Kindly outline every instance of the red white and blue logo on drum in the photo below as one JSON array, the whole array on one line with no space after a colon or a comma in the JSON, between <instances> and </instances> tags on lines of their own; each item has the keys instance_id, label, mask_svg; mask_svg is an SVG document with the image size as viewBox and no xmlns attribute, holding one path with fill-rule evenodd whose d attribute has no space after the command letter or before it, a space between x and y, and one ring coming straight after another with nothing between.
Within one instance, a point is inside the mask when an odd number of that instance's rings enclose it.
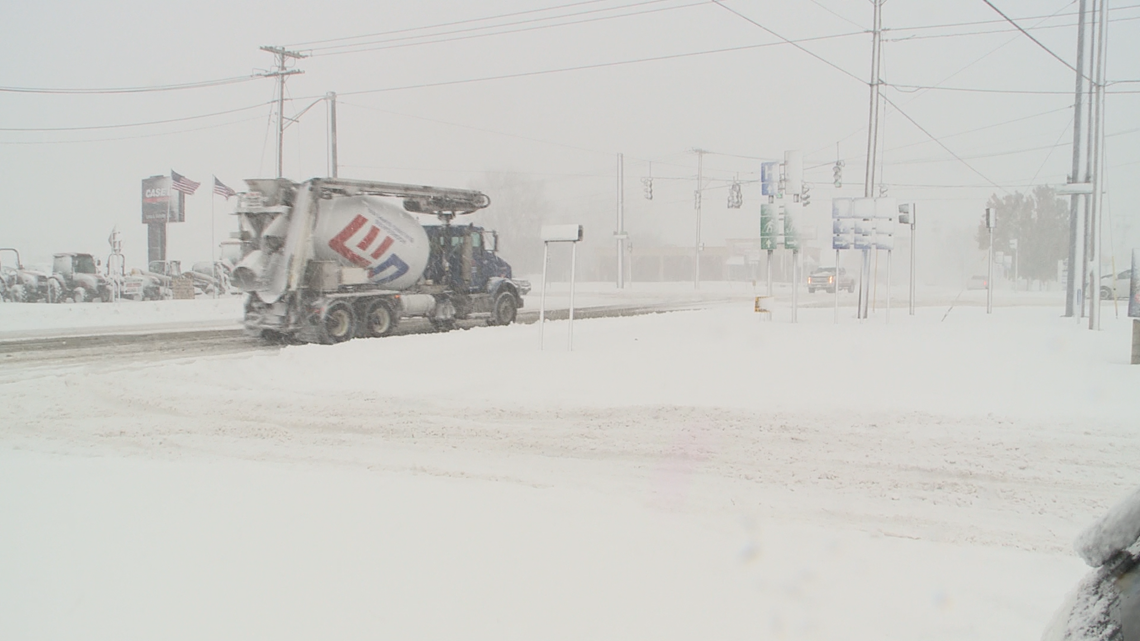
<instances>
[{"instance_id":1,"label":"red white and blue logo on drum","mask_svg":"<svg viewBox=\"0 0 1140 641\"><path fill-rule=\"evenodd\" d=\"M393 237L383 233L375 223L363 215L357 214L345 228L329 241L329 247L355 265L366 269L370 280L378 284L389 282L401 277L409 271L409 265L395 253L389 251L394 243Z\"/></svg>"}]
</instances>

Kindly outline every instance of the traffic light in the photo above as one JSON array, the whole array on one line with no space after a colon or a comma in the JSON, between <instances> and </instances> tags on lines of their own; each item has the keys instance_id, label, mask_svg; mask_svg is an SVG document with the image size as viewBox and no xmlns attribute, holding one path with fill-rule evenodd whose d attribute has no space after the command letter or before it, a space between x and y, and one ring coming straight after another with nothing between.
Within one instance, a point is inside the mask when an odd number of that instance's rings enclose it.
<instances>
[{"instance_id":1,"label":"traffic light","mask_svg":"<svg viewBox=\"0 0 1140 641\"><path fill-rule=\"evenodd\" d=\"M729 189L727 204L728 209L741 209L743 200L741 185L738 180L734 179Z\"/></svg>"},{"instance_id":2,"label":"traffic light","mask_svg":"<svg viewBox=\"0 0 1140 641\"><path fill-rule=\"evenodd\" d=\"M837 160L833 168L833 180L835 188L842 188L842 170L845 164L843 160Z\"/></svg>"},{"instance_id":3,"label":"traffic light","mask_svg":"<svg viewBox=\"0 0 1140 641\"><path fill-rule=\"evenodd\" d=\"M647 200L653 200L653 181L652 177L644 177L641 179L644 189L644 198Z\"/></svg>"},{"instance_id":4,"label":"traffic light","mask_svg":"<svg viewBox=\"0 0 1140 641\"><path fill-rule=\"evenodd\" d=\"M800 195L800 201L803 207L807 207L810 203L810 192L811 188L809 184L805 182L802 185L802 191Z\"/></svg>"}]
</instances>

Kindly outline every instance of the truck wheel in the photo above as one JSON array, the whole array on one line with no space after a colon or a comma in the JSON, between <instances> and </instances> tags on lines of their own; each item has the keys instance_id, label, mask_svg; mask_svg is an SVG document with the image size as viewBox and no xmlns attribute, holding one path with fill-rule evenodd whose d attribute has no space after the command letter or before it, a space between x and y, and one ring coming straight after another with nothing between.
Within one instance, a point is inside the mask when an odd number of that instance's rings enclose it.
<instances>
[{"instance_id":1,"label":"truck wheel","mask_svg":"<svg viewBox=\"0 0 1140 641\"><path fill-rule=\"evenodd\" d=\"M72 293L72 301L76 303L80 303L87 302L88 299L86 290L82 287L76 287Z\"/></svg>"},{"instance_id":2,"label":"truck wheel","mask_svg":"<svg viewBox=\"0 0 1140 641\"><path fill-rule=\"evenodd\" d=\"M382 301L374 301L367 309L364 319L362 334L369 337L382 337L391 334L397 326L397 318L389 303Z\"/></svg>"},{"instance_id":3,"label":"truck wheel","mask_svg":"<svg viewBox=\"0 0 1140 641\"><path fill-rule=\"evenodd\" d=\"M339 343L348 340L354 336L356 327L356 316L351 306L343 301L335 301L327 307L321 318L321 334L322 342L329 344Z\"/></svg>"},{"instance_id":4,"label":"truck wheel","mask_svg":"<svg viewBox=\"0 0 1140 641\"><path fill-rule=\"evenodd\" d=\"M49 303L59 303L63 302L63 289L59 281L54 279L49 279L47 290L47 297L46 301Z\"/></svg>"},{"instance_id":5,"label":"truck wheel","mask_svg":"<svg viewBox=\"0 0 1140 641\"><path fill-rule=\"evenodd\" d=\"M12 302L26 302L27 298L26 288L22 285L15 285L10 290L8 294L8 299Z\"/></svg>"},{"instance_id":6,"label":"truck wheel","mask_svg":"<svg viewBox=\"0 0 1140 641\"><path fill-rule=\"evenodd\" d=\"M1101 299L1108 300L1113 299L1114 295L1113 291L1110 287L1102 286L1100 291L1100 295Z\"/></svg>"},{"instance_id":7,"label":"truck wheel","mask_svg":"<svg viewBox=\"0 0 1140 641\"><path fill-rule=\"evenodd\" d=\"M490 325L508 325L515 320L517 312L517 304L514 295L510 292L502 292L496 298L491 317L488 323Z\"/></svg>"}]
</instances>

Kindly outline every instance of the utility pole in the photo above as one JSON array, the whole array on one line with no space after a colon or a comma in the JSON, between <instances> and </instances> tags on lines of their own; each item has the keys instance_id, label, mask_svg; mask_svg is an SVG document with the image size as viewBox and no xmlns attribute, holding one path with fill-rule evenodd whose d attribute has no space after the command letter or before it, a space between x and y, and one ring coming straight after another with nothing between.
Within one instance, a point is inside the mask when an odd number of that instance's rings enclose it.
<instances>
[{"instance_id":1,"label":"utility pole","mask_svg":"<svg viewBox=\"0 0 1140 641\"><path fill-rule=\"evenodd\" d=\"M993 256L994 252L993 239L994 229L996 226L996 210L991 208L986 208L985 213L985 220L988 233L988 245L987 260L988 266L986 287L987 291L987 314L992 314L993 273Z\"/></svg>"},{"instance_id":2,"label":"utility pole","mask_svg":"<svg viewBox=\"0 0 1140 641\"><path fill-rule=\"evenodd\" d=\"M874 5L873 26L872 61L870 83L870 99L868 129L867 160L866 164L864 198L874 198L875 167L877 163L877 156L880 90L881 32L881 6L885 0L872 0ZM864 319L868 317L870 267L869 250L865 249L862 252L862 268L861 272L858 317Z\"/></svg>"},{"instance_id":3,"label":"utility pole","mask_svg":"<svg viewBox=\"0 0 1140 641\"><path fill-rule=\"evenodd\" d=\"M696 226L695 235L694 258L694 285L695 289L699 289L700 281L701 226L702 204L703 174L703 155L709 152L702 149L693 149L697 156L697 188L695 192Z\"/></svg>"},{"instance_id":4,"label":"utility pole","mask_svg":"<svg viewBox=\"0 0 1140 641\"><path fill-rule=\"evenodd\" d=\"M1089 314L1089 330L1100 330L1100 268L1101 236L1105 164L1104 107L1106 40L1108 16L1108 0L1100 0L1098 35L1096 41L1095 74L1093 80L1095 88L1094 103L1094 138L1095 150L1093 158L1093 192L1091 196L1091 218L1089 228L1092 237L1089 246L1090 279L1089 290L1090 309Z\"/></svg>"},{"instance_id":5,"label":"utility pole","mask_svg":"<svg viewBox=\"0 0 1140 641\"><path fill-rule=\"evenodd\" d=\"M284 122L283 108L284 104L284 88L285 78L290 75L304 73L298 69L286 70L286 58L299 59L307 57L304 53L286 50L282 47L263 46L259 49L275 54L277 58L277 67L275 71L264 73L263 77L276 77L278 82L276 146L277 154L277 177L281 178L283 174L283 144Z\"/></svg>"},{"instance_id":6,"label":"utility pole","mask_svg":"<svg viewBox=\"0 0 1140 641\"><path fill-rule=\"evenodd\" d=\"M1083 98L1084 62L1086 19L1086 0L1079 0L1079 7L1076 74L1075 84L1071 182L1079 182L1082 111ZM1078 241L1080 224L1080 196L1074 193L1070 198L1070 232L1066 282L1066 298L1065 317L1075 316L1078 264L1081 258L1078 254Z\"/></svg>"},{"instance_id":7,"label":"utility pole","mask_svg":"<svg viewBox=\"0 0 1140 641\"><path fill-rule=\"evenodd\" d=\"M329 148L328 155L328 175L334 178L338 177L337 138L336 111L336 92L326 92L326 98L328 109L328 133L327 135Z\"/></svg>"},{"instance_id":8,"label":"utility pole","mask_svg":"<svg viewBox=\"0 0 1140 641\"><path fill-rule=\"evenodd\" d=\"M625 241L626 237L624 227L624 156L620 152L617 156L617 227L615 235L617 248L617 260L616 264L617 272L617 289L623 289L625 285L625 268L624 263Z\"/></svg>"}]
</instances>

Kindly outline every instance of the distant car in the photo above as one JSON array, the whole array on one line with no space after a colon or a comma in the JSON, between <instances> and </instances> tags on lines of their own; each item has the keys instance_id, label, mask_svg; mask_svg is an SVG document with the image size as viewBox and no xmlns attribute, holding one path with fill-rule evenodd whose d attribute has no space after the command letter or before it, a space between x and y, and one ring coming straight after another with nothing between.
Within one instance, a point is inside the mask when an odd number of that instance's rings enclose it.
<instances>
[{"instance_id":1,"label":"distant car","mask_svg":"<svg viewBox=\"0 0 1140 641\"><path fill-rule=\"evenodd\" d=\"M967 283L967 289L972 290L984 290L988 289L988 280L986 276L974 275L969 280Z\"/></svg>"},{"instance_id":2,"label":"distant car","mask_svg":"<svg viewBox=\"0 0 1140 641\"><path fill-rule=\"evenodd\" d=\"M1114 278L1111 274L1103 276L1102 279L1100 295L1102 299L1108 300L1113 299L1126 301L1130 298L1131 270L1126 270L1118 273Z\"/></svg>"},{"instance_id":3,"label":"distant car","mask_svg":"<svg viewBox=\"0 0 1140 641\"><path fill-rule=\"evenodd\" d=\"M854 278L846 273L845 269L839 267L837 279L836 268L832 267L818 268L808 276L807 284L809 293L814 293L817 289L821 289L825 290L829 293L835 293L837 288L853 292L855 285Z\"/></svg>"}]
</instances>

